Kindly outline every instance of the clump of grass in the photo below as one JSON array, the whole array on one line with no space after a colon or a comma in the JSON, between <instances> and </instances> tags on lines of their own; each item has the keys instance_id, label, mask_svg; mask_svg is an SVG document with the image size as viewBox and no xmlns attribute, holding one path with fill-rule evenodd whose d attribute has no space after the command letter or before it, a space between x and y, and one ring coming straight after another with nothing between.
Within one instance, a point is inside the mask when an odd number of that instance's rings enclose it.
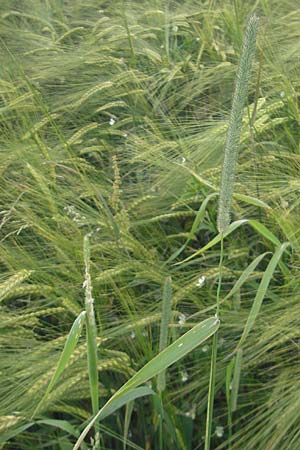
<instances>
[{"instance_id":1,"label":"clump of grass","mask_svg":"<svg viewBox=\"0 0 300 450\"><path fill-rule=\"evenodd\" d=\"M222 171L217 221L218 229L221 234L221 244L219 268L219 277L218 279L216 316L219 317L220 311L220 294L222 279L222 270L224 250L223 245L223 234L227 231L230 224L230 210L234 188L235 168L238 153L244 108L248 91L248 83L250 78L252 65L256 44L256 39L258 28L258 16L252 15L247 23L240 60L236 77L236 81L225 145L224 160ZM218 331L213 337L211 360L210 377L208 399L206 428L205 445L205 450L210 450L213 411L215 391L218 338Z\"/></svg>"},{"instance_id":2,"label":"clump of grass","mask_svg":"<svg viewBox=\"0 0 300 450\"><path fill-rule=\"evenodd\" d=\"M102 336L97 338L100 399L104 403L140 368L155 357L159 342L161 311L161 287L167 277L172 276L172 308L175 319L169 331L173 341L216 308L215 286L218 281L221 235L214 236L220 162L227 125L242 27L255 2L204 2L185 1L162 4L156 1L70 2L2 1L0 7L1 40L0 95L0 172L0 257L2 293L0 343L0 442L7 450L55 447L71 448L78 436L78 429L92 415L86 343L81 336L62 374L37 413L42 419L29 420L35 407L49 385L71 330L78 333L78 325L86 325L82 284L82 238L92 233L93 286L94 312ZM230 211L240 219L228 226L222 273L222 290L228 292L221 296L222 335L218 339L218 362L215 375L215 401L211 432L211 447L238 450L291 450L298 444L300 412L294 393L300 389L297 356L299 301L299 110L297 89L300 72L296 57L300 16L292 1L266 0L255 5L266 26L261 38L261 74L254 102L250 91L248 106L252 136L245 125L241 134L242 152ZM202 446L212 342L208 341L169 369L163 400L165 415L162 435L164 448L194 448ZM119 409L98 424L104 448L137 447L159 449L157 430L158 402L149 400L157 394L148 386L135 387L130 422ZM243 356L239 376L235 376L238 360L227 378L228 403L233 406L231 432L227 426L228 407L223 392L229 355L241 349ZM281 245L281 239L291 241L293 251L290 257ZM7 290L8 285L24 273L31 275ZM268 257L276 245L278 249L266 270ZM225 429L222 438L213 432L218 425ZM179 255L187 261L173 266ZM254 168L252 161L254 149L258 161ZM252 198L258 184L259 199ZM244 333L239 349L235 346ZM180 375L186 369L189 378ZM204 277L203 286L196 282Z\"/></svg>"}]
</instances>

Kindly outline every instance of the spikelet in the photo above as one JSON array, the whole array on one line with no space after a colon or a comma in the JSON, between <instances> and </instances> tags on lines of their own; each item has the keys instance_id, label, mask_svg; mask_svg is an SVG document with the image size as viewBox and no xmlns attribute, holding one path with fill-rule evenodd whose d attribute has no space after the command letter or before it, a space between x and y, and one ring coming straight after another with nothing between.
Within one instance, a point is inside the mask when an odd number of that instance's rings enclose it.
<instances>
[{"instance_id":1,"label":"spikelet","mask_svg":"<svg viewBox=\"0 0 300 450\"><path fill-rule=\"evenodd\" d=\"M247 94L248 83L250 78L251 69L253 58L255 53L256 39L258 28L258 18L255 14L250 17L248 22L245 34L240 62L238 69L230 116L225 145L225 152L221 180L221 184L217 222L218 230L223 233L226 231L230 223L230 210L234 186L235 172L235 167L238 153L242 124L244 107Z\"/></svg>"},{"instance_id":2,"label":"spikelet","mask_svg":"<svg viewBox=\"0 0 300 450\"><path fill-rule=\"evenodd\" d=\"M25 314L17 315L13 317L8 318L5 322L6 326L18 323L19 324L20 322L26 324L27 327L28 325L30 320L36 318L40 316L47 316L60 313L66 310L62 307L57 307L55 308L49 308L38 311Z\"/></svg>"},{"instance_id":3,"label":"spikelet","mask_svg":"<svg viewBox=\"0 0 300 450\"><path fill-rule=\"evenodd\" d=\"M28 131L21 137L21 140L25 140L29 138L39 131L42 128L50 122L60 116L58 115L60 114L54 113L47 116L42 119L42 120L37 123Z\"/></svg>"},{"instance_id":4,"label":"spikelet","mask_svg":"<svg viewBox=\"0 0 300 450\"><path fill-rule=\"evenodd\" d=\"M24 284L26 285L17 286L11 289L5 296L6 299L11 298L16 298L29 295L30 296L34 295L35 296L42 296L44 297L54 290L53 289L52 287L47 285L29 284Z\"/></svg>"},{"instance_id":5,"label":"spikelet","mask_svg":"<svg viewBox=\"0 0 300 450\"><path fill-rule=\"evenodd\" d=\"M6 281L4 283L0 284L0 301L6 297L15 287L30 276L32 272L27 270L22 270L12 276Z\"/></svg>"},{"instance_id":6,"label":"spikelet","mask_svg":"<svg viewBox=\"0 0 300 450\"><path fill-rule=\"evenodd\" d=\"M83 96L71 105L71 108L77 108L87 101L89 98L93 96L97 93L105 89L107 89L113 86L113 83L109 81L105 81L107 82L100 83L85 92Z\"/></svg>"},{"instance_id":7,"label":"spikelet","mask_svg":"<svg viewBox=\"0 0 300 450\"><path fill-rule=\"evenodd\" d=\"M76 143L80 141L81 137L90 131L95 129L98 128L99 125L96 123L92 123L83 127L70 137L67 141L67 145L71 145Z\"/></svg>"},{"instance_id":8,"label":"spikelet","mask_svg":"<svg viewBox=\"0 0 300 450\"><path fill-rule=\"evenodd\" d=\"M22 421L23 418L19 416L11 415L7 415L5 416L1 416L0 419L0 432L2 432L5 430L9 429L10 427L15 426L18 422Z\"/></svg>"},{"instance_id":9,"label":"spikelet","mask_svg":"<svg viewBox=\"0 0 300 450\"><path fill-rule=\"evenodd\" d=\"M81 26L79 26L77 27L67 31L55 41L55 44L62 43L65 39L69 37L75 33L81 32L85 30L85 28Z\"/></svg>"},{"instance_id":10,"label":"spikelet","mask_svg":"<svg viewBox=\"0 0 300 450\"><path fill-rule=\"evenodd\" d=\"M70 298L66 297L62 299L62 305L70 312L75 316L77 317L80 313L82 309L80 305L72 298Z\"/></svg>"},{"instance_id":11,"label":"spikelet","mask_svg":"<svg viewBox=\"0 0 300 450\"><path fill-rule=\"evenodd\" d=\"M106 110L111 108L118 107L125 107L128 105L123 101L112 101L114 102L110 102L98 108L97 108L95 112L98 113Z\"/></svg>"},{"instance_id":12,"label":"spikelet","mask_svg":"<svg viewBox=\"0 0 300 450\"><path fill-rule=\"evenodd\" d=\"M147 219L145 219L137 222L135 223L141 225L143 224L154 223L162 221L167 221L167 220L175 218L175 219L180 218L195 216L197 212L193 211L189 211L187 210L185 211L178 211L170 213L167 213Z\"/></svg>"}]
</instances>

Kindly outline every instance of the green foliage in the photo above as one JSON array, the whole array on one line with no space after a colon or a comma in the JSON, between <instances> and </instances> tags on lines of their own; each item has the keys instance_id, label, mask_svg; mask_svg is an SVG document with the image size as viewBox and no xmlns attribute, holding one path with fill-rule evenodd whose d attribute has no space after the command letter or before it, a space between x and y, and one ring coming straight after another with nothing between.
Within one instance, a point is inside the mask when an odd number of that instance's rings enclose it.
<instances>
[{"instance_id":1,"label":"green foliage","mask_svg":"<svg viewBox=\"0 0 300 450\"><path fill-rule=\"evenodd\" d=\"M242 51L242 38L247 19L255 10L261 21L256 60L242 114L239 157L231 206L232 222L225 237L220 304L222 323L219 332L211 447L217 450L298 450L300 410L296 393L300 390L298 354L300 304L299 299L299 139L299 34L300 14L292 0L226 1L137 2L90 0L86 2L3 0L0 6L0 177L0 317L0 435L10 438L0 443L5 450L51 448L58 450L71 448L92 414L86 340L83 332L54 387L43 398L55 374L72 325L85 306L83 238L88 234L91 253L89 271L93 284L94 312L97 353L97 370L100 408L134 375L158 354L164 281L172 277L172 320L167 330L170 343L215 313L221 237L216 220L222 158L236 74ZM160 449L160 435L165 449L203 449L212 343L209 339L168 369L161 403L154 394L139 396L157 387L139 386L123 402L132 401L132 412L118 408L99 423L101 449ZM238 345L247 323L240 364ZM92 435L86 438L86 449L95 446ZM284 241L291 244L285 252L278 250ZM38 417L30 419L39 403ZM164 420L160 422L158 416L163 409Z\"/></svg>"},{"instance_id":2,"label":"green foliage","mask_svg":"<svg viewBox=\"0 0 300 450\"><path fill-rule=\"evenodd\" d=\"M110 413L124 404L124 396L127 395L140 385L155 376L159 374L171 365L186 355L208 338L216 333L220 323L218 319L212 317L198 324L163 350L144 366L117 391L100 410L82 433L73 450L78 450L85 437L88 433L94 423L98 420L107 416L107 409ZM144 390L141 395L145 395ZM133 394L133 399L137 396Z\"/></svg>"}]
</instances>

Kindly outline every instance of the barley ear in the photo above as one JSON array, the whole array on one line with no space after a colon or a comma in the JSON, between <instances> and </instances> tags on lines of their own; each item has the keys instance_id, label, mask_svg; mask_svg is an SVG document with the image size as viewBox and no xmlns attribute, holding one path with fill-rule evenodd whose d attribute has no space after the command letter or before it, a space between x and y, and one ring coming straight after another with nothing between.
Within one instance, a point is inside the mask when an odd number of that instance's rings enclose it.
<instances>
[{"instance_id":1,"label":"barley ear","mask_svg":"<svg viewBox=\"0 0 300 450\"><path fill-rule=\"evenodd\" d=\"M251 67L255 52L257 34L259 21L258 17L254 14L250 18L247 25L245 33L241 55L237 73L228 128L226 137L224 157L221 179L221 184L219 200L217 223L218 231L224 233L227 229L230 223L230 210L234 186L236 161L238 153L244 107L247 95L248 84L251 73Z\"/></svg>"}]
</instances>

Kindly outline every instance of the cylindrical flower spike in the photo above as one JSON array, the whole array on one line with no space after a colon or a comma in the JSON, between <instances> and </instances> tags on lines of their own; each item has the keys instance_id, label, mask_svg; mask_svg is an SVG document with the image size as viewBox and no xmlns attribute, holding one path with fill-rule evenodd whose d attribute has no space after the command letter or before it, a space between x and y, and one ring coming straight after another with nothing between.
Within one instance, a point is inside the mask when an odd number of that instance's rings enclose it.
<instances>
[{"instance_id":1,"label":"cylindrical flower spike","mask_svg":"<svg viewBox=\"0 0 300 450\"><path fill-rule=\"evenodd\" d=\"M224 159L221 178L221 183L217 221L218 231L224 233L227 229L230 223L230 210L234 186L236 161L238 153L244 107L247 95L248 85L251 73L251 67L255 52L257 34L259 21L258 17L254 14L250 18L247 25L243 44L241 56L238 68L230 116L225 145Z\"/></svg>"}]
</instances>

